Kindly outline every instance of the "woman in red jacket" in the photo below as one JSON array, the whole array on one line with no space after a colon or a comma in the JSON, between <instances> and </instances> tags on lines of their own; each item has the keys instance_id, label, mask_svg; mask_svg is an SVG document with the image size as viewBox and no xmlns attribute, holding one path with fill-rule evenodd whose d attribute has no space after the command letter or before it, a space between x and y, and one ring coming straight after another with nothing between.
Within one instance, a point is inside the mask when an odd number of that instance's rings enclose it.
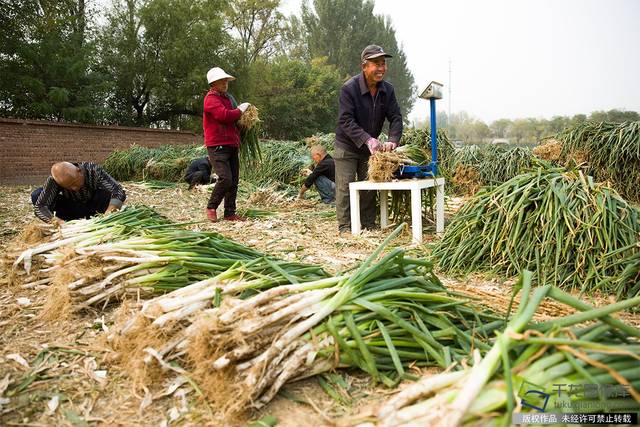
<instances>
[{"instance_id":1,"label":"woman in red jacket","mask_svg":"<svg viewBox=\"0 0 640 427\"><path fill-rule=\"evenodd\" d=\"M235 101L227 92L229 81L236 79L232 76L227 74L219 66L208 70L207 77L210 88L204 100L203 124L204 134L204 141L211 164L218 178L207 205L207 218L213 222L217 221L216 210L224 198L224 220L239 221L244 219L236 214L236 200L239 178L239 156L240 136L236 122L248 107L250 103L245 103L235 106Z\"/></svg>"}]
</instances>

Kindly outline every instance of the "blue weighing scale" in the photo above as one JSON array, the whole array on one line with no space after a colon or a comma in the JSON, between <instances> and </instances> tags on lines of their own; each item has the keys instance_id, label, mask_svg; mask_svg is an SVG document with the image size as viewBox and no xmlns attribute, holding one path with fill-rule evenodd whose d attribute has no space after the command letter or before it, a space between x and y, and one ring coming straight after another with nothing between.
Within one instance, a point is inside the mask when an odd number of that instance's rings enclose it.
<instances>
[{"instance_id":1,"label":"blue weighing scale","mask_svg":"<svg viewBox=\"0 0 640 427\"><path fill-rule=\"evenodd\" d=\"M434 81L433 80L419 96L420 98L429 100L430 104L430 117L431 139L432 161L427 165L418 166L414 165L400 165L394 174L396 178L400 179L435 178L438 172L437 137L436 114L436 99L442 99L442 84Z\"/></svg>"}]
</instances>

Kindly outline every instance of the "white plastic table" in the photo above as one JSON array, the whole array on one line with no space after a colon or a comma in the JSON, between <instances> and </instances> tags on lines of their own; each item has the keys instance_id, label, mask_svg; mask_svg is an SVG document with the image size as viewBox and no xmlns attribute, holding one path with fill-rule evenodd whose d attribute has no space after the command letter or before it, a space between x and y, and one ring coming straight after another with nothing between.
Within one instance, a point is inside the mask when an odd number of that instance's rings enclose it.
<instances>
[{"instance_id":1,"label":"white plastic table","mask_svg":"<svg viewBox=\"0 0 640 427\"><path fill-rule=\"evenodd\" d=\"M380 193L380 222L381 228L386 228L388 224L387 202L388 198L388 192L396 190L409 190L411 193L411 210L413 243L422 243L422 189L436 187L436 233L442 233L444 230L444 190L445 178L427 178L425 179L410 179L387 182L357 181L349 184L350 200L351 230L353 235L361 233L360 208L360 200L359 191L368 190L378 190Z\"/></svg>"}]
</instances>

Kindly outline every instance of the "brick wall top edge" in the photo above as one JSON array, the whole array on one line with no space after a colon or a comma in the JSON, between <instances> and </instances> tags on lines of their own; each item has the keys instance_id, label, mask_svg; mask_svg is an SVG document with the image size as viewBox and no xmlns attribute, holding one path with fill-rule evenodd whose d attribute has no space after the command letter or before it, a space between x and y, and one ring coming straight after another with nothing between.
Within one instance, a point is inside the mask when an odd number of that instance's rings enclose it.
<instances>
[{"instance_id":1,"label":"brick wall top edge","mask_svg":"<svg viewBox=\"0 0 640 427\"><path fill-rule=\"evenodd\" d=\"M63 123L39 120L15 119L11 118L0 118L0 123L16 124L40 126L69 127L78 128L83 128L99 130L112 130L119 131L117 130L134 131L147 132L168 133L188 135L199 136L199 134L193 132L176 130L135 127L117 126L104 126L70 123Z\"/></svg>"}]
</instances>

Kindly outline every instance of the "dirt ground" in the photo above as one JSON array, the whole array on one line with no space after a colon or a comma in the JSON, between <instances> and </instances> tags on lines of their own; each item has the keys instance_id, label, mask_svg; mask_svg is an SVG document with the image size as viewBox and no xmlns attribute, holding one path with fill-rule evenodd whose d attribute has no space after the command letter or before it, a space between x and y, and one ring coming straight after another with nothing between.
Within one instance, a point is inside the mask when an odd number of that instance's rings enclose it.
<instances>
[{"instance_id":1,"label":"dirt ground","mask_svg":"<svg viewBox=\"0 0 640 427\"><path fill-rule=\"evenodd\" d=\"M146 396L136 393L127 377L108 363L109 350L100 345L100 338L113 323L116 304L101 311L83 312L68 320L46 321L39 317L45 294L42 289L22 287L20 278L10 287L8 262L15 258L11 246L19 232L34 219L29 199L30 187L22 186L0 187L0 257L6 261L0 277L0 425L22 425L39 426L62 425L82 426L91 425L227 425L216 417L216 410L187 389L182 388L168 396L162 396L163 385ZM333 273L349 268L367 256L388 235L388 230L367 231L359 236L338 233L335 217L335 210L314 200L295 202L267 191L239 200L239 207L267 210L276 214L265 218L233 223L223 221L213 224L205 221L188 227L203 230L214 230L241 243L282 258L320 264ZM316 379L308 379L288 386L260 413L253 414L255 420L267 414L276 416L279 426L313 426L328 425L339 416L357 414L383 397L391 391L371 386L366 376L341 372L349 388L340 404L323 391ZM186 186L156 190L133 183L125 183L129 203L149 205L176 222L202 221L208 194L206 187L187 192ZM507 306L513 281L477 276L461 279L439 275L448 287L474 295L493 309ZM567 313L565 307L545 305L539 317L544 318ZM425 246L412 248L423 254L436 237L427 229L425 233ZM410 246L411 235L407 231L394 244ZM462 201L455 199L448 202L447 216L457 209ZM637 316L624 319L640 325ZM598 306L605 303L606 299L590 301Z\"/></svg>"}]
</instances>

